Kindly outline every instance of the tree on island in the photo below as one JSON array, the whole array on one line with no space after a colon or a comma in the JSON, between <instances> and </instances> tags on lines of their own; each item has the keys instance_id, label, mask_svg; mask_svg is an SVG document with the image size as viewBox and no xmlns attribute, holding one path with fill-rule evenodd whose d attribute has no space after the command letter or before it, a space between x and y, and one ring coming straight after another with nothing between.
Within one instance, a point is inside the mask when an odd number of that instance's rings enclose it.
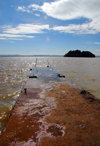
<instances>
[{"instance_id":1,"label":"tree on island","mask_svg":"<svg viewBox=\"0 0 100 146\"><path fill-rule=\"evenodd\" d=\"M66 57L94 57L96 56L92 53L88 51L82 51L82 52L79 50L72 50L74 51L70 51L63 56Z\"/></svg>"}]
</instances>

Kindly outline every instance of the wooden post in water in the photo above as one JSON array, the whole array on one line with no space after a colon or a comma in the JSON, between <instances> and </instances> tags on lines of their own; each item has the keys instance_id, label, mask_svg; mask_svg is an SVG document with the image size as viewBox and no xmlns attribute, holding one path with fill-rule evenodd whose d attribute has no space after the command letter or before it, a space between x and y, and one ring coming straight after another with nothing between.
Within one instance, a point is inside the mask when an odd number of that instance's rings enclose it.
<instances>
[{"instance_id":1,"label":"wooden post in water","mask_svg":"<svg viewBox=\"0 0 100 146\"><path fill-rule=\"evenodd\" d=\"M35 68L37 65L37 59L36 57L36 61Z\"/></svg>"}]
</instances>

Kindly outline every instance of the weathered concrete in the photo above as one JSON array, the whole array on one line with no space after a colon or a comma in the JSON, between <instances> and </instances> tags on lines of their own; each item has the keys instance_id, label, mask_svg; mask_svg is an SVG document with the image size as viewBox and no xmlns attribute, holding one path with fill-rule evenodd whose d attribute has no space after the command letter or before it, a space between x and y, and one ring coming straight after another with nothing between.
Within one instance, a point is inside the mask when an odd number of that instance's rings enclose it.
<instances>
[{"instance_id":1,"label":"weathered concrete","mask_svg":"<svg viewBox=\"0 0 100 146\"><path fill-rule=\"evenodd\" d=\"M86 90L86 94L79 94L82 89L74 84L70 84L62 75L59 75L50 68L44 68L38 67L31 71L30 76L33 78L29 78L24 87L15 105L14 109L8 122L5 128L0 137L0 145L3 146L48 146L76 146L96 146L100 145L100 100L95 97Z\"/></svg>"}]
</instances>

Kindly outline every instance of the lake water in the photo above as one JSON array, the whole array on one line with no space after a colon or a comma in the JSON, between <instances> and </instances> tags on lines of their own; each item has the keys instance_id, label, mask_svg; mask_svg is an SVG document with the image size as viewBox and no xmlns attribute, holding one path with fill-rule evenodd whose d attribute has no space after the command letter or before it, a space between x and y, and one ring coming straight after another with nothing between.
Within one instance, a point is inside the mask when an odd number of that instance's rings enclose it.
<instances>
[{"instance_id":1,"label":"lake water","mask_svg":"<svg viewBox=\"0 0 100 146\"><path fill-rule=\"evenodd\" d=\"M25 83L27 81L30 69L31 68L33 68L36 62L36 58L34 57L0 57L0 130L2 130L2 128L4 125L15 102L20 93L21 89ZM41 66L45 66L50 65L54 69L65 75L68 80L70 80L74 81L74 82L90 92L98 98L100 99L100 58L76 58L56 57L38 57L37 60L37 65Z\"/></svg>"}]
</instances>

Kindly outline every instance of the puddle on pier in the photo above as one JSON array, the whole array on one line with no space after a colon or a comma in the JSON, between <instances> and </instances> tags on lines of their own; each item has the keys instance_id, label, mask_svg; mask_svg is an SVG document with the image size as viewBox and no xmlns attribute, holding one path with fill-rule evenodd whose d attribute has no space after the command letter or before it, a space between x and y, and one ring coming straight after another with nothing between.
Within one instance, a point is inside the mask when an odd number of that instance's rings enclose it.
<instances>
[{"instance_id":1,"label":"puddle on pier","mask_svg":"<svg viewBox=\"0 0 100 146\"><path fill-rule=\"evenodd\" d=\"M61 74L60 74L52 69L51 67L43 67L45 68L41 67L33 67L35 68L31 69L29 77L32 79L29 79L29 81L30 84L27 85L30 86L28 85L32 86L32 83L30 81L34 81L33 80L35 81L36 79L35 86L36 84L39 88L40 83L42 86L42 84L50 82L60 82L60 81L65 79L65 77ZM58 76L59 75L61 76Z\"/></svg>"}]
</instances>

